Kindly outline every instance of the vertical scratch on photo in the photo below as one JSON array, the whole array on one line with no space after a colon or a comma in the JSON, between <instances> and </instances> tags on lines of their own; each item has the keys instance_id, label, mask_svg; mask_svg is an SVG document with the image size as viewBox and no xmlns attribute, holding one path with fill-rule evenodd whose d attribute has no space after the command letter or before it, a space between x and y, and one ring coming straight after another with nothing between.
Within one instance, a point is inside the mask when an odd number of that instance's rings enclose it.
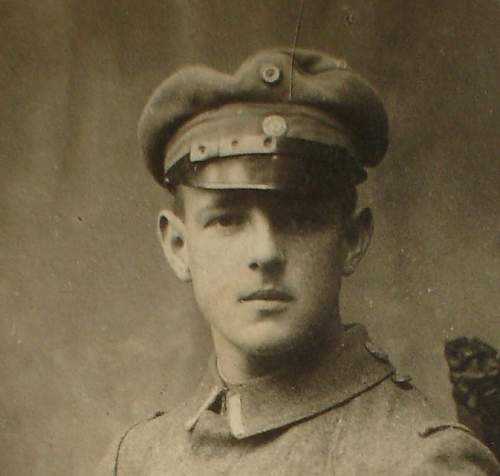
<instances>
[{"instance_id":1,"label":"vertical scratch on photo","mask_svg":"<svg viewBox=\"0 0 500 476\"><path fill-rule=\"evenodd\" d=\"M298 39L302 22L305 2L305 0L301 0L298 18L297 19L293 42L291 59L290 76L289 101L291 101L293 96L293 74L295 58L295 52L297 47Z\"/></svg>"}]
</instances>

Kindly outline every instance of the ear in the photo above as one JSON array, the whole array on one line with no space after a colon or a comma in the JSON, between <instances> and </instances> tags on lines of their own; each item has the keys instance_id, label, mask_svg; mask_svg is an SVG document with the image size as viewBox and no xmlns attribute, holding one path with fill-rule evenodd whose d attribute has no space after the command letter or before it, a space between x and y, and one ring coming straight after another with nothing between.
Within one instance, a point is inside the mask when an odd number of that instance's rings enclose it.
<instances>
[{"instance_id":1,"label":"ear","mask_svg":"<svg viewBox=\"0 0 500 476\"><path fill-rule=\"evenodd\" d=\"M188 282L191 280L191 276L189 266L189 254L186 239L186 233L185 226L181 219L174 214L171 210L163 210L159 213L158 220L158 237L168 263L176 275L181 281Z\"/></svg>"},{"instance_id":2,"label":"ear","mask_svg":"<svg viewBox=\"0 0 500 476\"><path fill-rule=\"evenodd\" d=\"M365 208L354 216L347 225L346 232L344 238L346 248L346 252L342 270L344 276L349 276L354 272L362 259L365 255L370 243L374 228L372 212L369 208Z\"/></svg>"}]
</instances>

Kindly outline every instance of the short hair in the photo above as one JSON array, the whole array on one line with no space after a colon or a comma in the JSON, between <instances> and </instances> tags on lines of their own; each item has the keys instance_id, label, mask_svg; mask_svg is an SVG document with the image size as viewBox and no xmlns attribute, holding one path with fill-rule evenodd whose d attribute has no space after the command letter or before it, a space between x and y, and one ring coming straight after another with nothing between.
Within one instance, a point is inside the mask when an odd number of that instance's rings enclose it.
<instances>
[{"instance_id":1,"label":"short hair","mask_svg":"<svg viewBox=\"0 0 500 476\"><path fill-rule=\"evenodd\" d=\"M339 196L342 215L344 219L350 219L354 214L357 208L358 200L358 195L356 187L353 186L348 188Z\"/></svg>"},{"instance_id":2,"label":"short hair","mask_svg":"<svg viewBox=\"0 0 500 476\"><path fill-rule=\"evenodd\" d=\"M184 194L180 191L180 187L176 185L176 187L170 190L173 195L173 211L178 218L185 219L185 205Z\"/></svg>"}]
</instances>

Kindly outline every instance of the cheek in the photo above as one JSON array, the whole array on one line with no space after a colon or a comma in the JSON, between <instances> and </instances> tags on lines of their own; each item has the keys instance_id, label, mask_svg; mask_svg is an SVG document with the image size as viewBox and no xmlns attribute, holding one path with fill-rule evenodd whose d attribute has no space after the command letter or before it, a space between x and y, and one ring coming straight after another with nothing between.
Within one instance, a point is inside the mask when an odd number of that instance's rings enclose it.
<instances>
[{"instance_id":1,"label":"cheek","mask_svg":"<svg viewBox=\"0 0 500 476\"><path fill-rule=\"evenodd\" d=\"M289 240L287 244L288 252L288 256L295 258L296 260L300 260L314 262L333 262L341 260L341 249L339 237L336 233L325 233L302 237L293 240Z\"/></svg>"},{"instance_id":2,"label":"cheek","mask_svg":"<svg viewBox=\"0 0 500 476\"><path fill-rule=\"evenodd\" d=\"M241 255L234 243L230 243L223 240L200 239L190 242L189 249L189 264L195 290L199 296L208 294L213 295L215 300L219 294L229 290L231 284L237 283L238 275L238 271L240 266L239 259Z\"/></svg>"},{"instance_id":3,"label":"cheek","mask_svg":"<svg viewBox=\"0 0 500 476\"><path fill-rule=\"evenodd\" d=\"M340 277L342 272L343 258L339 239L337 234L332 235L326 234L294 241L289 243L287 252L289 269L296 279L303 282L307 282L312 286L327 286L332 280L336 281Z\"/></svg>"},{"instance_id":4,"label":"cheek","mask_svg":"<svg viewBox=\"0 0 500 476\"><path fill-rule=\"evenodd\" d=\"M199 240L190 245L190 267L194 297L201 312L207 322L217 328L226 327L231 317L237 309L236 298L239 294L239 288L241 284L241 265L238 259L238 253L234 251L235 245L229 246L225 243L220 244L220 239L213 243L209 240Z\"/></svg>"}]
</instances>

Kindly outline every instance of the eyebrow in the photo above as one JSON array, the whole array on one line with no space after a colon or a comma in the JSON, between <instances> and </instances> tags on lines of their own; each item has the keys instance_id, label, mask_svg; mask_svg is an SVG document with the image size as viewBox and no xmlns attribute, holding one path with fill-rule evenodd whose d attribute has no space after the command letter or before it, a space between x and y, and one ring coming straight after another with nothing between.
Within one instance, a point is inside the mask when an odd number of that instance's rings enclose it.
<instances>
[{"instance_id":1,"label":"eyebrow","mask_svg":"<svg viewBox=\"0 0 500 476\"><path fill-rule=\"evenodd\" d=\"M217 191L212 191L215 192L209 195L199 209L195 214L195 219L200 222L208 212L213 211L224 209L233 208L237 206L242 206L243 201L241 196L231 194L230 196L226 193L217 193Z\"/></svg>"}]
</instances>

